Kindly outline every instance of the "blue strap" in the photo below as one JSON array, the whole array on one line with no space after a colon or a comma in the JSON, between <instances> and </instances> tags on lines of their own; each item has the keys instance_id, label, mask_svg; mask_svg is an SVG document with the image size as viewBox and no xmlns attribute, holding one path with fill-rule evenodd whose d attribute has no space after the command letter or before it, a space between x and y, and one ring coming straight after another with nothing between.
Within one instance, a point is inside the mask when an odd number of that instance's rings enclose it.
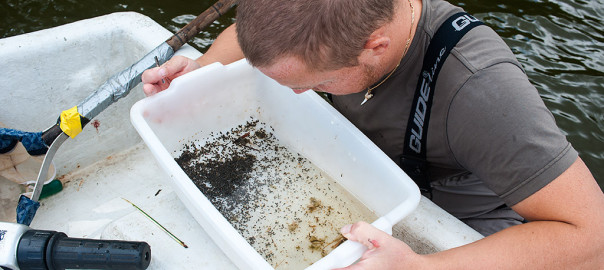
<instances>
[{"instance_id":1,"label":"blue strap","mask_svg":"<svg viewBox=\"0 0 604 270\"><path fill-rule=\"evenodd\" d=\"M14 149L14 148L19 141L23 144L29 154L33 156L38 155L43 155L48 151L48 147L42 139L42 132L27 132L11 129L4 128L0 128L0 154L6 153Z\"/></svg>"}]
</instances>

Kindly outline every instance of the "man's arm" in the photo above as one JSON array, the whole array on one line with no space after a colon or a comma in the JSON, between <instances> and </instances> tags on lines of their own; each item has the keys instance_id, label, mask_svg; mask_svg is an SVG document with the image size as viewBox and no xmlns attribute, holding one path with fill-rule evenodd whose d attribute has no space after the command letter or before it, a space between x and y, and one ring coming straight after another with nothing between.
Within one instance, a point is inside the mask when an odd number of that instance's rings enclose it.
<instances>
[{"instance_id":1,"label":"man's arm","mask_svg":"<svg viewBox=\"0 0 604 270\"><path fill-rule=\"evenodd\" d=\"M359 223L343 228L342 233L349 239L363 243L371 249L364 254L361 261L349 269L419 269L423 268L434 269L572 269L601 269L604 265L604 195L580 157L562 174L539 191L512 207L516 211L532 222L511 227L468 245L428 255L419 255L412 252L409 247L365 223Z\"/></svg>"},{"instance_id":2,"label":"man's arm","mask_svg":"<svg viewBox=\"0 0 604 270\"><path fill-rule=\"evenodd\" d=\"M244 57L238 44L236 34L235 23L224 30L216 39L204 55L195 60L181 56L176 56L159 67L153 68L145 71L142 76L143 90L147 96L153 95L168 88L173 79L201 67L215 62L219 62L225 65L241 59Z\"/></svg>"},{"instance_id":3,"label":"man's arm","mask_svg":"<svg viewBox=\"0 0 604 270\"><path fill-rule=\"evenodd\" d=\"M204 66L215 62L219 62L225 65L229 64L244 58L243 54L237 40L236 27L235 23L224 30L216 39L207 51L200 57L196 61L200 66Z\"/></svg>"}]
</instances>

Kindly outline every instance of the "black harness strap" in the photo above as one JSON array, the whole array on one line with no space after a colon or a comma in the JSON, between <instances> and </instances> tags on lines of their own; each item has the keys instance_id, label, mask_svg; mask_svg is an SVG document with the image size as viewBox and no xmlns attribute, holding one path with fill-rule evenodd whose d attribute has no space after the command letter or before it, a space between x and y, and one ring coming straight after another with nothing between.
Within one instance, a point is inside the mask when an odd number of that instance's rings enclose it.
<instances>
[{"instance_id":1,"label":"black harness strap","mask_svg":"<svg viewBox=\"0 0 604 270\"><path fill-rule=\"evenodd\" d=\"M426 148L427 134L435 86L438 75L443 65L451 50L466 33L475 27L483 24L482 22L470 15L464 12L460 12L449 17L440 27L435 34L430 43L426 54L424 58L421 72L418 80L405 135L405 144L402 156L400 160L401 167L416 183L422 192L431 195L431 191L430 180L428 176L428 164L426 160Z\"/></svg>"}]
</instances>

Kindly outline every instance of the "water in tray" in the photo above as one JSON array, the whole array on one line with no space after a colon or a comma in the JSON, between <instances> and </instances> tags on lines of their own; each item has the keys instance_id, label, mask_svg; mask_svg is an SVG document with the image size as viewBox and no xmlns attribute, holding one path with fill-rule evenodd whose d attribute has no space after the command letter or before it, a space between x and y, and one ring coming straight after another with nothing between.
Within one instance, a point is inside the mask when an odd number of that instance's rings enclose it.
<instances>
[{"instance_id":1,"label":"water in tray","mask_svg":"<svg viewBox=\"0 0 604 270\"><path fill-rule=\"evenodd\" d=\"M213 133L207 138L186 142L175 160L202 192L232 225L275 269L303 269L329 253L344 240L338 231L342 226L362 220L372 223L377 217L335 181L304 157L292 151L277 140L269 126L256 120L252 119L246 123L218 133Z\"/></svg>"}]
</instances>

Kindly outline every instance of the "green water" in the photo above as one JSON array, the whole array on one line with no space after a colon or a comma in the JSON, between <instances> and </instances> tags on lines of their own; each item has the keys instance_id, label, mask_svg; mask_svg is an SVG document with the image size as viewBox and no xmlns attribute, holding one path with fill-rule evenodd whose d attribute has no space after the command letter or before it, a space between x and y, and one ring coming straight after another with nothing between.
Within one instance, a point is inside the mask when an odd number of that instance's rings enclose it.
<instances>
[{"instance_id":1,"label":"green water","mask_svg":"<svg viewBox=\"0 0 604 270\"><path fill-rule=\"evenodd\" d=\"M557 1L527 0L496 1L490 0L473 0L471 1L450 1L454 4L461 6L496 30L510 47L524 66L529 77L539 91L546 104L554 115L559 126L587 164L604 190L604 46L604 0L579 1L561 0ZM147 15L169 30L175 32L213 3L213 1L144 1L110 0L106 1L72 0L0 0L0 37L7 37L56 26L83 19L121 11L134 11ZM203 52L220 31L232 22L234 13L230 12L196 38L192 45Z\"/></svg>"}]
</instances>

